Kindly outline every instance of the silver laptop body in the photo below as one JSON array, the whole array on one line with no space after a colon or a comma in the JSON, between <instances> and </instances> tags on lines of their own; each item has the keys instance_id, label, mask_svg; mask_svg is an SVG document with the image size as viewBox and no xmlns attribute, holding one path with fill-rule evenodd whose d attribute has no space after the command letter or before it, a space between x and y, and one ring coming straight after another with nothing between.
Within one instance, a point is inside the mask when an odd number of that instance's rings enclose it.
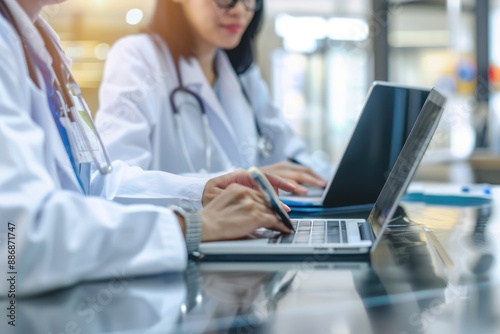
<instances>
[{"instance_id":1,"label":"silver laptop body","mask_svg":"<svg viewBox=\"0 0 500 334\"><path fill-rule=\"evenodd\" d=\"M205 255L262 255L349 254L361 254L373 251L381 239L384 231L391 219L427 148L442 115L446 98L436 90L432 89L414 125L408 138L391 171L367 220L361 219L291 219L296 228L294 233L287 235L268 230L260 230L243 240L201 243L199 251Z\"/></svg>"}]
</instances>

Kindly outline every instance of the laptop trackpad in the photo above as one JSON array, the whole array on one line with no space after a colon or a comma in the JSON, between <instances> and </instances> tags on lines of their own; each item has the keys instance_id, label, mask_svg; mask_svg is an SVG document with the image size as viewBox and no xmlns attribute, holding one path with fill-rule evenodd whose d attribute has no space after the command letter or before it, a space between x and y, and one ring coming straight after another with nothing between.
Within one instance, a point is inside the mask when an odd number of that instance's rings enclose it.
<instances>
[{"instance_id":1,"label":"laptop trackpad","mask_svg":"<svg viewBox=\"0 0 500 334\"><path fill-rule=\"evenodd\" d=\"M321 187L305 186L308 189L307 194L303 195L297 195L291 192L280 191L280 198L281 196L288 197L303 197L312 198L316 197L320 198L322 197L324 192L325 192L325 188Z\"/></svg>"},{"instance_id":2,"label":"laptop trackpad","mask_svg":"<svg viewBox=\"0 0 500 334\"><path fill-rule=\"evenodd\" d=\"M308 191L306 195L308 197L322 197L324 192L325 192L325 188L321 187L307 187Z\"/></svg>"}]
</instances>

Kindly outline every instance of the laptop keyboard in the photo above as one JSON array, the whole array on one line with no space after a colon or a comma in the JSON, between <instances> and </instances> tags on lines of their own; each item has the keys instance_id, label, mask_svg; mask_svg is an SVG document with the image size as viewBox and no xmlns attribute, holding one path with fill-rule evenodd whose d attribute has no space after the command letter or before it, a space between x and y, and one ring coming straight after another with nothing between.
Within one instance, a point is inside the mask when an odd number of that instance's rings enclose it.
<instances>
[{"instance_id":1,"label":"laptop keyboard","mask_svg":"<svg viewBox=\"0 0 500 334\"><path fill-rule=\"evenodd\" d=\"M276 244L312 244L335 243L345 243L348 241L346 225L346 221L334 220L316 220L291 220L294 227L295 231L288 235L282 234L270 239L269 243Z\"/></svg>"}]
</instances>

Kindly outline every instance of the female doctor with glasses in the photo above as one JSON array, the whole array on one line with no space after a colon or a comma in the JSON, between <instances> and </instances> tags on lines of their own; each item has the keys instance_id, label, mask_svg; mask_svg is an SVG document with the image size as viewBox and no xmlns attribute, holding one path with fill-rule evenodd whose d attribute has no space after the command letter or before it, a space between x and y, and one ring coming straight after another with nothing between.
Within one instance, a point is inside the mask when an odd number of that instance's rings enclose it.
<instances>
[{"instance_id":1,"label":"female doctor with glasses","mask_svg":"<svg viewBox=\"0 0 500 334\"><path fill-rule=\"evenodd\" d=\"M331 172L331 165L314 161L307 155L305 143L291 129L280 111L272 106L266 86L254 61L253 43L263 18L263 0L159 0L147 33L129 36L118 41L108 55L100 92L100 108L95 119L112 157L146 169L167 171L178 174L200 174L225 172L238 168L247 168L254 165L287 179L296 185L298 193L307 191L299 183L322 187Z\"/></svg>"},{"instance_id":2,"label":"female doctor with glasses","mask_svg":"<svg viewBox=\"0 0 500 334\"><path fill-rule=\"evenodd\" d=\"M61 50L56 34L39 15L44 5L62 2L58 0L0 0L0 267L11 277L0 280L0 297L5 297L14 288L16 295L34 294L83 281L129 275L133 276L183 270L187 262L187 254L195 251L199 242L242 237L258 228L263 227L289 232L270 210L263 195L251 188L257 188L247 173L239 171L210 180L182 177L158 171L145 171L118 161L111 163L92 124L90 115L69 70L70 61ZM276 177L268 176L275 186L290 191L295 187ZM203 210L197 213L187 213L179 207L166 208L167 204L177 204ZM109 200L120 200L131 204L126 206Z\"/></svg>"}]
</instances>

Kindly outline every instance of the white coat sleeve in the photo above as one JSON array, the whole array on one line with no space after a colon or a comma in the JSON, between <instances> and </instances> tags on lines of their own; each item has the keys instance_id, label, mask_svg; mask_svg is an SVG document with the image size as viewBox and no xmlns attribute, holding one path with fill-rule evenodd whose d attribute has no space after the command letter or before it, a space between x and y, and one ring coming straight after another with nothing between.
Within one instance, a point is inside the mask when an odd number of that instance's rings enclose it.
<instances>
[{"instance_id":1,"label":"white coat sleeve","mask_svg":"<svg viewBox=\"0 0 500 334\"><path fill-rule=\"evenodd\" d=\"M98 170L92 174L91 193L94 196L98 196L124 204L151 204L160 206L177 205L189 210L198 211L202 209L202 200L203 192L208 181L208 177L190 177L173 174L161 171L148 171L136 166L130 166L126 163L122 161L113 161L113 171L111 175L101 175Z\"/></svg>"},{"instance_id":2,"label":"white coat sleeve","mask_svg":"<svg viewBox=\"0 0 500 334\"><path fill-rule=\"evenodd\" d=\"M135 206L124 206L96 197L85 197L79 193L62 190L45 165L46 138L43 129L34 122L29 112L51 112L40 105L46 104L46 99L33 99L23 54L19 44L0 33L0 109L0 189L0 267L6 274L8 237L15 246L15 265L10 271L16 271L16 294L23 295L37 293L87 280L110 278L117 275L137 275L184 270L187 261L184 239L176 217L170 210L147 205ZM0 284L0 297L7 295L10 286L3 275ZM8 223L15 228L7 234Z\"/></svg>"},{"instance_id":3,"label":"white coat sleeve","mask_svg":"<svg viewBox=\"0 0 500 334\"><path fill-rule=\"evenodd\" d=\"M324 162L314 158L308 153L306 144L303 139L294 132L285 118L282 112L273 105L270 98L268 88L262 77L258 66L253 65L247 72L241 75L241 81L252 103L252 107L255 111L261 131L265 136L271 138L274 145L274 149L271 155L267 158L261 158L259 164L263 166L280 162L292 158L296 159L302 164L307 166L326 179L330 178L333 172L333 165Z\"/></svg>"},{"instance_id":4,"label":"white coat sleeve","mask_svg":"<svg viewBox=\"0 0 500 334\"><path fill-rule=\"evenodd\" d=\"M90 193L123 203L148 203L158 205L178 205L195 211L202 208L202 195L209 176L184 177L164 172L152 170L153 148L151 142L151 137L157 123L154 115L161 105L162 94L166 94L164 87L163 69L150 67L160 63L145 58L145 54L157 57L152 41L142 36L138 43L131 43L131 39L137 39L137 36L129 36L116 42L108 55L100 92L100 109L96 116L96 124L112 160L117 159L123 160L113 162L113 177L102 176L97 172L93 173Z\"/></svg>"}]
</instances>

